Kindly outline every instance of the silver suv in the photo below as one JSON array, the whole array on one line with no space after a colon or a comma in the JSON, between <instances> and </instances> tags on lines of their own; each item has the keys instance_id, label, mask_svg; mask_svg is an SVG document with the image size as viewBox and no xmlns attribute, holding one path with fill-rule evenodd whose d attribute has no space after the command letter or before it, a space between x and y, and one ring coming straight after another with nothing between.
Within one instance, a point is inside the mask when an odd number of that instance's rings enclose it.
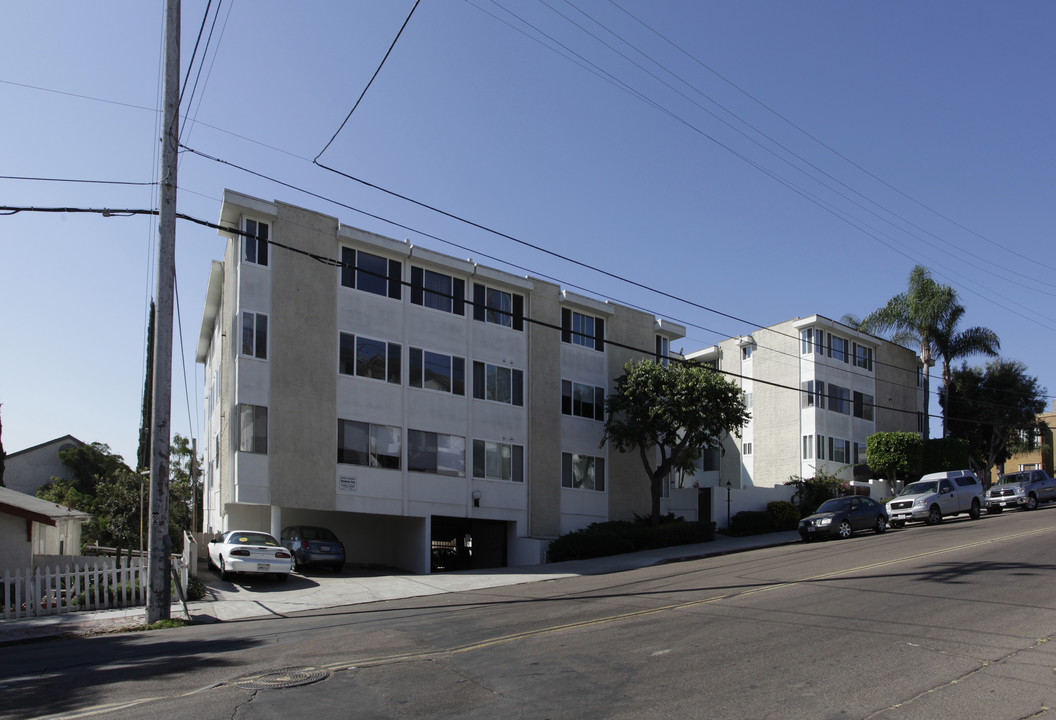
<instances>
[{"instance_id":1,"label":"silver suv","mask_svg":"<svg viewBox=\"0 0 1056 720\"><path fill-rule=\"evenodd\" d=\"M1000 480L987 491L984 502L988 513L994 514L1007 507L1019 507L1026 510L1035 510L1039 503L1056 500L1056 480L1050 478L1044 470L1027 470L1004 475Z\"/></svg>"},{"instance_id":2,"label":"silver suv","mask_svg":"<svg viewBox=\"0 0 1056 720\"><path fill-rule=\"evenodd\" d=\"M925 475L919 480L906 486L900 494L886 504L892 527L901 527L908 521L922 520L931 526L939 523L945 517L966 512L972 520L980 517L983 500L982 486L970 470L960 470L933 473Z\"/></svg>"}]
</instances>

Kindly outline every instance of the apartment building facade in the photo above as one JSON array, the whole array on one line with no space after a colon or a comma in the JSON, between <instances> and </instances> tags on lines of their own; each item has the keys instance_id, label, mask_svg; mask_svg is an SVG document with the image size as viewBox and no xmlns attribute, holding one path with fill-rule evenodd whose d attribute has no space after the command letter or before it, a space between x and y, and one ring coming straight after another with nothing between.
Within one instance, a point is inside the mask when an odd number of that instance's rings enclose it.
<instances>
[{"instance_id":1,"label":"apartment building facade","mask_svg":"<svg viewBox=\"0 0 1056 720\"><path fill-rule=\"evenodd\" d=\"M205 366L204 529L208 534L236 528L269 530L277 535L285 525L310 524L331 527L344 542L349 562L396 567L421 573L442 567L490 567L542 563L549 540L595 521L630 518L649 508L648 482L636 454L623 455L603 446L603 401L626 362L652 355L686 333L684 328L633 309L569 292L550 282L512 274L341 224L337 219L291 205L254 198L226 190L219 220L228 239L224 260L212 265L196 360Z\"/></svg>"},{"instance_id":2,"label":"apartment building facade","mask_svg":"<svg viewBox=\"0 0 1056 720\"><path fill-rule=\"evenodd\" d=\"M927 417L921 363L913 351L818 315L786 321L687 355L688 358L712 365L742 387L753 418L738 437L727 440L724 454L709 459L698 483L723 488L780 488L793 476L808 478L822 472L867 485L867 479L854 470L866 462L866 439L875 432L920 432Z\"/></svg>"}]
</instances>

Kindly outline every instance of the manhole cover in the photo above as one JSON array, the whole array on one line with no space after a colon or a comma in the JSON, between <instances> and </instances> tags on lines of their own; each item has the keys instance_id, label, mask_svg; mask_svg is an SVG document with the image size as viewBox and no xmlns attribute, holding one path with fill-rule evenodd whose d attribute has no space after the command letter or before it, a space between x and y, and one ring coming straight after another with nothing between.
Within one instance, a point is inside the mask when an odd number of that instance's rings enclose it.
<instances>
[{"instance_id":1,"label":"manhole cover","mask_svg":"<svg viewBox=\"0 0 1056 720\"><path fill-rule=\"evenodd\" d=\"M239 688L253 690L286 688L300 686L315 683L328 677L330 673L321 669L309 667L305 668L286 668L267 671L246 676L237 680L233 684Z\"/></svg>"}]
</instances>

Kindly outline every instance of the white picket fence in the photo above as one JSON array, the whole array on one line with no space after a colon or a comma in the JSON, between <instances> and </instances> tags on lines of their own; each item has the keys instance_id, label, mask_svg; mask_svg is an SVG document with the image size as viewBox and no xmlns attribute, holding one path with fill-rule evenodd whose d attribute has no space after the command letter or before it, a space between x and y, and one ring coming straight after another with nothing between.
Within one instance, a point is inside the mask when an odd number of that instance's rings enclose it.
<instances>
[{"instance_id":1,"label":"white picket fence","mask_svg":"<svg viewBox=\"0 0 1056 720\"><path fill-rule=\"evenodd\" d=\"M72 565L3 571L2 605L0 609L0 619L14 619L90 610L130 607L145 605L149 589L147 576L148 564L141 558L85 557Z\"/></svg>"}]
</instances>

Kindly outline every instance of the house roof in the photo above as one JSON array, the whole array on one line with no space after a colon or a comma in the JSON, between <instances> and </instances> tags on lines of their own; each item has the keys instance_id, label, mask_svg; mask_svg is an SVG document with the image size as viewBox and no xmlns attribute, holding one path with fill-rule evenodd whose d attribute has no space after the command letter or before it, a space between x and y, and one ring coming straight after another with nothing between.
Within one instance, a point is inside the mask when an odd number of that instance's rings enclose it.
<instances>
[{"instance_id":1,"label":"house roof","mask_svg":"<svg viewBox=\"0 0 1056 720\"><path fill-rule=\"evenodd\" d=\"M25 453L29 453L54 444L59 444L68 442L80 446L84 446L87 444L71 435L67 435L41 443L31 447L11 453L7 453L6 456L9 459Z\"/></svg>"},{"instance_id":2,"label":"house roof","mask_svg":"<svg viewBox=\"0 0 1056 720\"><path fill-rule=\"evenodd\" d=\"M65 507L61 505L4 487L0 487L0 513L12 515L48 525L55 526L58 519L79 519L85 522L91 517L89 513Z\"/></svg>"}]
</instances>

